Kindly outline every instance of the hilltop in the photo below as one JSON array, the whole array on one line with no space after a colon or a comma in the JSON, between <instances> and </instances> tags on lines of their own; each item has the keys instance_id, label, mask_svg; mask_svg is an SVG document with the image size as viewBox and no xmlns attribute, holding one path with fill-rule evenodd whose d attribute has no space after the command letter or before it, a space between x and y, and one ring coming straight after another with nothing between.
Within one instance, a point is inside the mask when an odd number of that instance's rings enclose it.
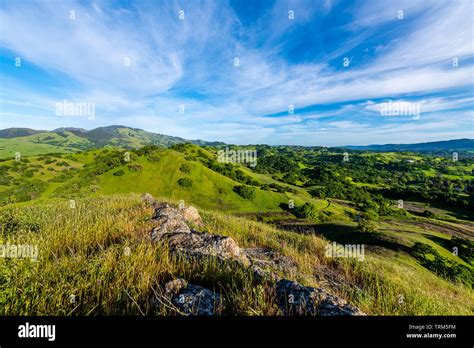
<instances>
[{"instance_id":1,"label":"hilltop","mask_svg":"<svg viewBox=\"0 0 474 348\"><path fill-rule=\"evenodd\" d=\"M147 145L154 145L166 147L181 143L194 143L201 146L209 145L214 146L224 144L219 142L209 142L201 140L187 140L182 138L148 132L141 129L117 125L113 125L105 127L101 127L90 130L79 128L66 127L60 128L50 131L35 130L27 128L11 128L0 130L0 158L4 158L13 157L17 151L24 156L28 156L49 153L71 153L89 149L100 148L108 146L114 146L128 149L137 148Z\"/></svg>"}]
</instances>

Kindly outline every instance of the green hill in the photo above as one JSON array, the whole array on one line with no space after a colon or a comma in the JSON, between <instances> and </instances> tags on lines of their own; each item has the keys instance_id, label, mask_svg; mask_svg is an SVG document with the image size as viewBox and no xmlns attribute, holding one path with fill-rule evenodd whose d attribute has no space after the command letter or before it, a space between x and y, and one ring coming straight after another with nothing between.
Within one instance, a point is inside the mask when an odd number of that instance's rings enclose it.
<instances>
[{"instance_id":1,"label":"green hill","mask_svg":"<svg viewBox=\"0 0 474 348\"><path fill-rule=\"evenodd\" d=\"M150 284L135 274L140 274L161 284L176 275L223 291L235 314L276 314L274 305L263 298L249 304L241 299L253 296L251 288L258 288L251 275L204 263L188 264L169 255L167 250L150 244L143 236L151 228L150 217L153 212L138 198L145 192L176 205L197 206L204 221L203 231L231 237L241 246L276 250L295 261L299 276L298 281L306 285L327 287L369 314L398 315L473 315L473 249L474 225L463 208L471 182L463 176L464 170L472 170L471 159L452 164L448 159L392 153L351 153L350 162L341 164L341 153L314 149L258 146L258 163L255 168L236 163L218 162L218 148L202 147L188 143L178 143L169 147L149 146L129 149L110 145L100 148L77 151L81 146L87 149L92 141L77 135L83 130L61 129L54 133L37 133L26 138L59 150L58 140L69 153L44 154L0 161L0 217L1 233L8 242L27 241L40 245L46 256L39 264L10 267L12 260L0 264L0 292L0 306L5 313L64 314L76 313L74 308L60 309L61 292L96 294L107 289L108 296L97 310L92 301L83 300L80 314L137 314L135 304L120 289L125 289L142 306L146 306ZM325 257L324 246L334 243L365 246L364 263L352 258ZM389 195L389 187L397 187L397 195L410 188L406 195L418 201L405 200L402 210L380 194ZM451 205L430 205L435 200L430 196L416 196L421 180L426 182L422 191L431 195L449 194ZM109 132L122 132L130 146L144 140L137 130L120 128ZM117 257L126 246L134 250L132 258L124 260ZM428 162L437 175L436 180L423 174ZM98 289L95 279L98 270L107 281ZM1 280L11 278L12 268L17 271L16 285ZM31 267L41 267L42 272L31 272ZM55 296L39 296L44 291ZM20 141L22 137L1 140ZM270 287L262 290L272 296ZM453 254L453 247L458 248L459 254ZM236 288L231 284L246 284Z\"/></svg>"},{"instance_id":2,"label":"green hill","mask_svg":"<svg viewBox=\"0 0 474 348\"><path fill-rule=\"evenodd\" d=\"M147 145L155 145L165 147L171 146L175 144L188 142L197 144L201 146L223 144L218 142L208 142L200 140L187 140L182 138L148 132L137 128L113 125L114 126L101 127L90 130L78 128L61 128L50 131L40 131L24 128L12 128L0 130L0 159L5 158L13 158L18 151L23 156L28 156L52 153L70 153L90 149L114 146L129 149L138 148Z\"/></svg>"}]
</instances>

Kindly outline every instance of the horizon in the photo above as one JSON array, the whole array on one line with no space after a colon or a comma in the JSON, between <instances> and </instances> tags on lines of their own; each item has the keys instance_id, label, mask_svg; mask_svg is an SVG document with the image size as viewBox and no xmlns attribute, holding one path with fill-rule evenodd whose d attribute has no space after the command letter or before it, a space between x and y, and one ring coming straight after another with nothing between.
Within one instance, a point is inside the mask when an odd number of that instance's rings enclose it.
<instances>
[{"instance_id":1,"label":"horizon","mask_svg":"<svg viewBox=\"0 0 474 348\"><path fill-rule=\"evenodd\" d=\"M342 145L327 146L315 144L311 145L285 144L276 144L256 143L238 144L228 143L224 143L224 145L241 146L257 146L261 145L276 146L291 146L314 147L327 147L329 148L334 147L336 148L353 147L386 146L391 145L412 145L429 143L438 142L445 142L463 140L474 140L474 138L456 138L454 139L445 139L434 141L423 142L415 143L381 143L375 144L375 143L359 145L348 144ZM60 127L52 129L36 129L25 127L12 127L0 129L0 131L4 131L10 129L27 129L36 131L53 132L62 129L68 130L69 129L74 129L83 130L87 132L94 130L98 128L111 128L109 127L128 128L138 130L153 134L174 137L180 137L178 136L151 132L141 128L131 127L123 125L114 124L112 125L104 126L93 128L88 129L79 127ZM211 143L214 142L218 142L220 141L209 139L199 139L201 138L190 139L182 138L183 140L192 141L203 141Z\"/></svg>"},{"instance_id":2,"label":"horizon","mask_svg":"<svg viewBox=\"0 0 474 348\"><path fill-rule=\"evenodd\" d=\"M0 79L0 128L28 128L46 130L69 127L91 129L117 124L171 136L240 145L256 144L333 147L420 143L474 138L474 103L472 74L474 62L474 51L471 16L474 6L472 1L407 1L390 2L322 0L318 1L255 1L250 5L244 1L158 2L132 1L111 2L98 0L87 5L79 1L49 2L0 2ZM58 105L67 102L90 106L93 114L58 113Z\"/></svg>"}]
</instances>

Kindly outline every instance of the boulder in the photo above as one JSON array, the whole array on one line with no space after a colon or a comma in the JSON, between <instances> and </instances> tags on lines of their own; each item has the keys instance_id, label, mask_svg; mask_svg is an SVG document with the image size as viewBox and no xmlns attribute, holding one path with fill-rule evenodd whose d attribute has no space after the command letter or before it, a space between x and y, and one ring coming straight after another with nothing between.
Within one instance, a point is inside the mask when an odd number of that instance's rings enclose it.
<instances>
[{"instance_id":1,"label":"boulder","mask_svg":"<svg viewBox=\"0 0 474 348\"><path fill-rule=\"evenodd\" d=\"M203 226L203 224L202 220L198 211L195 207L191 206L189 206L182 209L179 211L187 222L191 223L197 227L199 227Z\"/></svg>"},{"instance_id":2,"label":"boulder","mask_svg":"<svg viewBox=\"0 0 474 348\"><path fill-rule=\"evenodd\" d=\"M190 233L191 231L186 222L184 218L177 209L173 208L167 203L160 203L155 209L154 216L153 214L152 219L158 226L153 228L151 233L151 237L153 241L161 239L162 235L169 233Z\"/></svg>"},{"instance_id":3,"label":"boulder","mask_svg":"<svg viewBox=\"0 0 474 348\"><path fill-rule=\"evenodd\" d=\"M160 242L167 244L172 252L179 252L186 255L193 256L208 256L217 257L223 260L236 260L248 266L250 262L234 240L228 237L192 231L188 226L181 210L178 210L165 203L160 205L155 209L155 213L152 219L159 225L151 230L151 241ZM197 210L188 210L195 221L200 217Z\"/></svg>"},{"instance_id":4,"label":"boulder","mask_svg":"<svg viewBox=\"0 0 474 348\"><path fill-rule=\"evenodd\" d=\"M179 278L165 284L165 294L181 314L187 315L206 316L211 316L216 314L220 314L223 308L219 294L200 286L189 284L183 279Z\"/></svg>"},{"instance_id":5,"label":"boulder","mask_svg":"<svg viewBox=\"0 0 474 348\"><path fill-rule=\"evenodd\" d=\"M277 301L284 315L316 315L327 316L350 315L366 315L358 309L346 303L346 301L336 296L330 294L320 288L307 287L286 279L281 279L276 284Z\"/></svg>"},{"instance_id":6,"label":"boulder","mask_svg":"<svg viewBox=\"0 0 474 348\"><path fill-rule=\"evenodd\" d=\"M141 197L144 202L150 205L154 205L156 202L156 201L152 195L148 193L144 193Z\"/></svg>"},{"instance_id":7,"label":"boulder","mask_svg":"<svg viewBox=\"0 0 474 348\"><path fill-rule=\"evenodd\" d=\"M267 248L247 248L242 250L243 252L251 262L252 266L257 269L269 272L276 271L281 271L285 273L295 273L297 270L297 264L294 260L287 256L281 254L277 251Z\"/></svg>"},{"instance_id":8,"label":"boulder","mask_svg":"<svg viewBox=\"0 0 474 348\"><path fill-rule=\"evenodd\" d=\"M232 261L243 267L250 267L256 278L274 285L276 290L278 304L282 311L283 315L321 315L325 316L344 315L366 315L358 309L348 304L343 299L329 293L323 289L303 286L294 281L279 278L277 272L288 274L297 274L297 263L292 259L274 250L267 248L253 248L241 249L235 241L230 237L199 232L191 229L187 224L191 223L197 226L202 223L198 211L192 207L177 210L166 203L158 204L154 203L155 211L152 219L156 224L151 233L152 241L166 244L172 253L194 258L209 257L224 261ZM200 286L187 284L183 279L176 279L165 285L165 294L171 298L171 302L185 315L214 315L220 301L219 295Z\"/></svg>"}]
</instances>

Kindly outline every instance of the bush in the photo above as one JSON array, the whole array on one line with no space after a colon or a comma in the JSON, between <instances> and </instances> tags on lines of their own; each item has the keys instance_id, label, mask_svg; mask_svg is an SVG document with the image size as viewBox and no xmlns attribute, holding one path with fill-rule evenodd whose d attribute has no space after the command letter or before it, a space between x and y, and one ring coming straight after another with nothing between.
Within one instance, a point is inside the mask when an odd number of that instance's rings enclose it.
<instances>
[{"instance_id":1,"label":"bush","mask_svg":"<svg viewBox=\"0 0 474 348\"><path fill-rule=\"evenodd\" d=\"M256 196L256 191L254 188L247 186L241 185L239 186L234 186L233 191L240 195L242 197L246 199L254 199Z\"/></svg>"},{"instance_id":2,"label":"bush","mask_svg":"<svg viewBox=\"0 0 474 348\"><path fill-rule=\"evenodd\" d=\"M113 173L114 176L122 176L126 173L121 169Z\"/></svg>"},{"instance_id":3,"label":"bush","mask_svg":"<svg viewBox=\"0 0 474 348\"><path fill-rule=\"evenodd\" d=\"M425 217L434 219L437 218L437 215L431 211L429 210L424 210L422 214Z\"/></svg>"},{"instance_id":4,"label":"bush","mask_svg":"<svg viewBox=\"0 0 474 348\"><path fill-rule=\"evenodd\" d=\"M130 171L141 171L143 168L143 166L139 164L131 164L127 166Z\"/></svg>"},{"instance_id":5,"label":"bush","mask_svg":"<svg viewBox=\"0 0 474 348\"><path fill-rule=\"evenodd\" d=\"M419 260L424 267L444 278L455 281L464 283L472 288L474 283L474 275L471 269L456 262L454 262L442 256L431 246L417 241L412 248L412 255Z\"/></svg>"},{"instance_id":6,"label":"bush","mask_svg":"<svg viewBox=\"0 0 474 348\"><path fill-rule=\"evenodd\" d=\"M357 230L364 233L372 233L376 232L376 226L373 220L366 216L365 216L360 219L360 220L357 227Z\"/></svg>"},{"instance_id":7,"label":"bush","mask_svg":"<svg viewBox=\"0 0 474 348\"><path fill-rule=\"evenodd\" d=\"M190 165L185 163L186 164L182 164L179 169L182 173L189 174L191 172L191 168Z\"/></svg>"},{"instance_id":8,"label":"bush","mask_svg":"<svg viewBox=\"0 0 474 348\"><path fill-rule=\"evenodd\" d=\"M193 181L191 179L185 178L180 178L177 182L179 186L184 187L191 187L193 185Z\"/></svg>"},{"instance_id":9,"label":"bush","mask_svg":"<svg viewBox=\"0 0 474 348\"><path fill-rule=\"evenodd\" d=\"M295 211L298 216L302 218L315 220L318 219L319 214L316 208L313 204L309 203L305 203L305 204L301 206L296 208Z\"/></svg>"}]
</instances>

